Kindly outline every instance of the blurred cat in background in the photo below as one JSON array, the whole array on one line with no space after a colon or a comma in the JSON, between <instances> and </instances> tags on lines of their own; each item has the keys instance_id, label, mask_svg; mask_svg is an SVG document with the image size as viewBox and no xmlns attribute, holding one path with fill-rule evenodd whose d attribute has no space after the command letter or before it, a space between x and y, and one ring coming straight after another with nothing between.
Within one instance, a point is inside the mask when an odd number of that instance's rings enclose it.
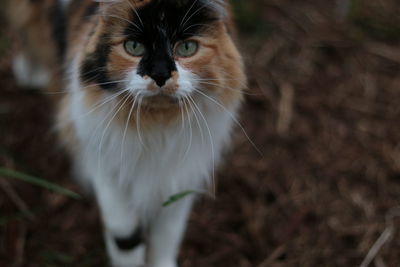
<instances>
[{"instance_id":1,"label":"blurred cat in background","mask_svg":"<svg viewBox=\"0 0 400 267\"><path fill-rule=\"evenodd\" d=\"M57 127L61 139L75 164L79 180L94 192L101 212L107 249L113 266L124 267L130 266L175 267L179 247L194 198L192 194L163 208L163 204L171 197L183 192L205 192L210 186L215 167L219 162L222 150L228 144L230 134L246 83L241 57L232 40L233 29L228 1L219 0L113 0L107 1L79 0L13 0L9 4L9 20L18 42L18 53L14 58L13 69L20 86L45 87L61 96L57 106Z\"/></svg>"}]
</instances>

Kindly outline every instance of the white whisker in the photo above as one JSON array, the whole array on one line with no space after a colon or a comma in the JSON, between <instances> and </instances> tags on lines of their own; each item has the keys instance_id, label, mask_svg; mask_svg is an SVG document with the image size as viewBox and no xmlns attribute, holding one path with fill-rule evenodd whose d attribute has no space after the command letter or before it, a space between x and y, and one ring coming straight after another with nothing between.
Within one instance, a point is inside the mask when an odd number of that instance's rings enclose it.
<instances>
[{"instance_id":1,"label":"white whisker","mask_svg":"<svg viewBox=\"0 0 400 267\"><path fill-rule=\"evenodd\" d=\"M188 29L198 26L210 26L206 24L193 24L186 27L186 28L182 30L182 32L186 32Z\"/></svg>"},{"instance_id":2,"label":"white whisker","mask_svg":"<svg viewBox=\"0 0 400 267\"><path fill-rule=\"evenodd\" d=\"M140 115L141 106L143 97L141 97L140 99L139 97L138 107L136 111L136 125L138 137L140 142L144 149L145 147L146 149L145 143L143 141L141 134L140 126L141 122Z\"/></svg>"},{"instance_id":3,"label":"white whisker","mask_svg":"<svg viewBox=\"0 0 400 267\"><path fill-rule=\"evenodd\" d=\"M103 70L106 70L106 67L98 67L94 69L92 69L84 73L80 74L80 76L85 76L89 74ZM87 80L85 81L82 82L85 83L92 81L90 80ZM98 75L94 76L97 77L97 76Z\"/></svg>"},{"instance_id":4,"label":"white whisker","mask_svg":"<svg viewBox=\"0 0 400 267\"><path fill-rule=\"evenodd\" d=\"M189 101L187 102L189 106L193 112L193 114L197 123L200 133L202 142L204 145L205 140L202 128L200 122L200 121L196 113L196 110L193 106L192 100L191 102L190 100L190 96L188 96L185 98Z\"/></svg>"},{"instance_id":5,"label":"white whisker","mask_svg":"<svg viewBox=\"0 0 400 267\"><path fill-rule=\"evenodd\" d=\"M99 104L96 104L91 110L86 113L79 116L79 117L83 117L89 115L102 106L111 101L111 100L116 98L124 93L128 92L130 90L126 89L121 91L116 94L113 94L105 99L104 101Z\"/></svg>"},{"instance_id":6,"label":"white whisker","mask_svg":"<svg viewBox=\"0 0 400 267\"><path fill-rule=\"evenodd\" d=\"M107 131L111 124L114 119L124 106L129 99L130 96L128 95L121 99L121 101L124 100L117 110L111 118L104 129L100 140L100 143L98 151L98 166L100 170L101 162L101 157L103 145L103 140Z\"/></svg>"},{"instance_id":7,"label":"white whisker","mask_svg":"<svg viewBox=\"0 0 400 267\"><path fill-rule=\"evenodd\" d=\"M84 89L85 89L98 86L105 85L115 84L123 82L127 82L130 80L125 79L124 80L110 81L109 82L97 83L91 84L84 87L81 88Z\"/></svg>"},{"instance_id":8,"label":"white whisker","mask_svg":"<svg viewBox=\"0 0 400 267\"><path fill-rule=\"evenodd\" d=\"M182 122L181 133L183 132L184 134L185 130L185 120L184 116L183 109L182 99L179 98L178 100L180 113L181 113L181 118Z\"/></svg>"},{"instance_id":9,"label":"white whisker","mask_svg":"<svg viewBox=\"0 0 400 267\"><path fill-rule=\"evenodd\" d=\"M205 8L205 7L210 6L212 1L208 2L210 3L204 4L200 7L188 17L185 21L185 22L182 27L185 27L186 25L194 15L195 15L200 11Z\"/></svg>"},{"instance_id":10,"label":"white whisker","mask_svg":"<svg viewBox=\"0 0 400 267\"><path fill-rule=\"evenodd\" d=\"M97 124L96 128L93 131L90 138L89 139L89 145L91 145L91 143L98 139L96 138L95 137L100 128L114 111L118 106L124 99L123 97L122 99L117 102L116 105L112 106L111 110L107 113L103 120L101 120L101 122ZM100 171L100 167L98 164L98 171ZM100 155L100 152L98 152L98 155Z\"/></svg>"},{"instance_id":11,"label":"white whisker","mask_svg":"<svg viewBox=\"0 0 400 267\"><path fill-rule=\"evenodd\" d=\"M211 97L205 94L199 90L195 89L194 90L194 91L205 97L223 109L241 129L244 134L250 143L254 148L260 155L261 156L263 156L263 154L261 151L255 144L251 139L247 133L244 128L235 116L225 107L220 103Z\"/></svg>"},{"instance_id":12,"label":"white whisker","mask_svg":"<svg viewBox=\"0 0 400 267\"><path fill-rule=\"evenodd\" d=\"M179 28L183 27L185 24L183 23L186 23L186 20L185 20L188 15L194 6L197 2L199 0L194 0L192 4L188 10L185 14L181 21L180 26L179 24Z\"/></svg>"},{"instance_id":13,"label":"white whisker","mask_svg":"<svg viewBox=\"0 0 400 267\"><path fill-rule=\"evenodd\" d=\"M136 1L135 3L135 7L133 7L131 2L129 1L127 1L130 6L137 16L140 22L142 27L144 28L144 24L141 18L136 9L137 8L136 5Z\"/></svg>"},{"instance_id":14,"label":"white whisker","mask_svg":"<svg viewBox=\"0 0 400 267\"><path fill-rule=\"evenodd\" d=\"M229 90L242 92L243 94L253 96L259 96L262 94L257 94L249 93L244 90L240 89L236 89L231 87L221 85L217 83L208 82L204 81L197 81L198 83L203 84L219 87L220 88Z\"/></svg>"},{"instance_id":15,"label":"white whisker","mask_svg":"<svg viewBox=\"0 0 400 267\"><path fill-rule=\"evenodd\" d=\"M193 139L193 130L191 117L189 111L188 104L186 102L187 98L184 98L183 101L185 108L186 113L187 115L189 127L190 132L189 139L189 143L187 148L184 154L184 157L182 158L186 158L191 148Z\"/></svg>"},{"instance_id":16,"label":"white whisker","mask_svg":"<svg viewBox=\"0 0 400 267\"><path fill-rule=\"evenodd\" d=\"M140 31L142 32L143 31L142 28L141 28L135 23L127 19L114 15L106 15L102 14L97 16L106 17L110 17L119 19L128 23L136 28Z\"/></svg>"},{"instance_id":17,"label":"white whisker","mask_svg":"<svg viewBox=\"0 0 400 267\"><path fill-rule=\"evenodd\" d=\"M214 144L213 139L210 128L207 121L205 117L198 106L195 102L193 98L190 95L189 98L195 107L198 111L203 120L208 132L210 143L211 148L212 166L212 185L213 191L215 194L215 159Z\"/></svg>"},{"instance_id":18,"label":"white whisker","mask_svg":"<svg viewBox=\"0 0 400 267\"><path fill-rule=\"evenodd\" d=\"M122 139L121 144L121 154L120 159L121 165L123 161L124 148L124 144L126 137L129 125L130 120L136 103L139 96L139 94L136 94L134 98L134 100L129 111L129 112L126 123L124 130ZM121 170L120 173L120 180L122 180L121 175ZM120 168L122 171L122 165L121 168Z\"/></svg>"}]
</instances>

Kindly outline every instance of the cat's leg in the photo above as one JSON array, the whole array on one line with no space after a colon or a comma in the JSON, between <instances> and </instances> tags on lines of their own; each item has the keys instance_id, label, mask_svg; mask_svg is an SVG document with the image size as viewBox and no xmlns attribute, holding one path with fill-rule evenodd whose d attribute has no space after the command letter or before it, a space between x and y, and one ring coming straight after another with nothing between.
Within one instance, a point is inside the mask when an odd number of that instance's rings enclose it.
<instances>
[{"instance_id":1,"label":"cat's leg","mask_svg":"<svg viewBox=\"0 0 400 267\"><path fill-rule=\"evenodd\" d=\"M147 257L148 263L147 267L177 267L176 259L181 241L186 228L186 223L192 207L193 200L193 196L189 196L161 209L158 216L152 223L149 236Z\"/></svg>"},{"instance_id":2,"label":"cat's leg","mask_svg":"<svg viewBox=\"0 0 400 267\"><path fill-rule=\"evenodd\" d=\"M135 209L129 204L130 202L128 198L124 193L117 189L113 183L97 181L95 184L95 189L102 216L104 227L104 233L107 250L111 261L114 267L133 267L144 266L145 250L143 239L143 235Z\"/></svg>"},{"instance_id":3,"label":"cat's leg","mask_svg":"<svg viewBox=\"0 0 400 267\"><path fill-rule=\"evenodd\" d=\"M139 232L135 232L129 237L121 238L117 237L109 230L105 229L105 233L104 233L107 250L109 256L113 267L143 267L145 260L145 247L144 243L140 242L135 245L135 240L137 236L134 236Z\"/></svg>"},{"instance_id":4,"label":"cat's leg","mask_svg":"<svg viewBox=\"0 0 400 267\"><path fill-rule=\"evenodd\" d=\"M50 80L50 75L48 71L45 67L41 66L40 64L36 64L30 60L24 52L21 52L14 57L12 66L14 75L19 86L29 88L43 88L47 86Z\"/></svg>"}]
</instances>

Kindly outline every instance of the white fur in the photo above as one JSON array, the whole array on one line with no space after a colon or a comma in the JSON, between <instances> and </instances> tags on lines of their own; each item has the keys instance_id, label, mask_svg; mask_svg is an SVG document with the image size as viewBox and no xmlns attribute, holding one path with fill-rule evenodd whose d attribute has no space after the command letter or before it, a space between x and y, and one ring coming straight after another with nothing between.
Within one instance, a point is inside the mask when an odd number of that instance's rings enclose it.
<instances>
[{"instance_id":1,"label":"white fur","mask_svg":"<svg viewBox=\"0 0 400 267\"><path fill-rule=\"evenodd\" d=\"M146 90L152 81L150 78L146 79L145 79L141 76L137 74L137 70L136 68L129 72L127 79L130 81L126 83L126 84L129 89L131 94L134 95L138 94L140 92L145 92L146 94Z\"/></svg>"},{"instance_id":2,"label":"white fur","mask_svg":"<svg viewBox=\"0 0 400 267\"><path fill-rule=\"evenodd\" d=\"M49 72L47 71L45 67L39 65L32 62L22 53L21 53L14 57L12 66L14 75L16 79L18 85L22 87L33 88L43 88L47 86L49 82L50 78Z\"/></svg>"},{"instance_id":3,"label":"white fur","mask_svg":"<svg viewBox=\"0 0 400 267\"><path fill-rule=\"evenodd\" d=\"M130 93L135 96L135 95L140 94L143 96L152 96L158 94L163 90L161 88L156 91L152 91L146 90L151 83L154 82L151 78L144 78L137 73L137 69L135 68L129 72L126 79L130 81L126 83L127 88L129 88ZM196 75L187 70L179 64L176 64L179 77L177 83L179 89L176 94L177 97L182 97L192 94L197 84L196 79Z\"/></svg>"},{"instance_id":4,"label":"white fur","mask_svg":"<svg viewBox=\"0 0 400 267\"><path fill-rule=\"evenodd\" d=\"M168 126L160 125L146 131L130 124L126 129L112 120L118 104L116 99L94 110L83 101L85 92L80 87L77 61L71 67L70 89L71 93L70 119L75 127L77 137L81 143L81 150L76 161L83 177L92 184L97 196L106 230L107 247L113 264L118 267L139 266L143 255L135 252L126 254L118 252L109 235L128 236L139 224L147 229L147 267L176 267L176 257L194 196L189 196L163 209L162 205L170 196L189 190L204 192L210 181L209 177L214 165L218 163L223 146L228 139L232 123L232 115L218 105L200 95L194 95L197 105L188 117ZM180 78L179 82L180 88L179 94L191 94L196 83L193 74L179 66ZM143 89L147 82L133 75L128 85L132 92L136 89ZM231 107L230 112L234 112L237 107ZM202 111L201 116L196 108Z\"/></svg>"},{"instance_id":5,"label":"white fur","mask_svg":"<svg viewBox=\"0 0 400 267\"><path fill-rule=\"evenodd\" d=\"M196 76L192 73L183 67L179 64L176 64L179 75L178 81L179 91L176 93L180 96L184 96L192 94L195 88L198 84L196 81Z\"/></svg>"}]
</instances>

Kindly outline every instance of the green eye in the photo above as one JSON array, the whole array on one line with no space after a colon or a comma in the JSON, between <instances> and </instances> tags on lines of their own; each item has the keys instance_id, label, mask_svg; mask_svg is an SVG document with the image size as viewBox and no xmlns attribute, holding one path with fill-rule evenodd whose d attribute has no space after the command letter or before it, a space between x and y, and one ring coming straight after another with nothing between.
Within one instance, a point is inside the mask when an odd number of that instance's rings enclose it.
<instances>
[{"instance_id":1,"label":"green eye","mask_svg":"<svg viewBox=\"0 0 400 267\"><path fill-rule=\"evenodd\" d=\"M194 55L197 51L199 46L197 42L193 41L185 41L177 46L176 51L177 56L182 57L190 57Z\"/></svg>"},{"instance_id":2,"label":"green eye","mask_svg":"<svg viewBox=\"0 0 400 267\"><path fill-rule=\"evenodd\" d=\"M140 57L138 56L143 56L145 52L145 47L142 43L135 41L129 40L124 42L124 47L127 53L133 56Z\"/></svg>"}]
</instances>

